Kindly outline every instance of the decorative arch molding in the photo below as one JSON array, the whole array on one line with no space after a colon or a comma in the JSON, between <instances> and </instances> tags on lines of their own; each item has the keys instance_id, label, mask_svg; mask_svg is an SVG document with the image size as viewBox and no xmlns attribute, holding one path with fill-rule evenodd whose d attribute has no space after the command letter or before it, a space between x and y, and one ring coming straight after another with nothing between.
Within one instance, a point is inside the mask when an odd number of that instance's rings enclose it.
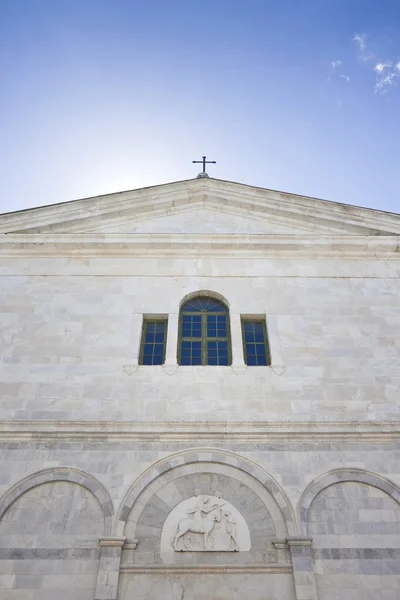
<instances>
[{"instance_id":1,"label":"decorative arch molding","mask_svg":"<svg viewBox=\"0 0 400 600\"><path fill-rule=\"evenodd\" d=\"M343 468L329 471L319 476L310 483L304 491L299 501L298 514L298 520L301 535L306 536L307 530L309 511L311 505L316 496L326 488L335 484L345 482L357 482L366 484L374 487L382 491L400 504L400 488L395 484L389 480L375 473L366 470L353 468Z\"/></svg>"},{"instance_id":2,"label":"decorative arch molding","mask_svg":"<svg viewBox=\"0 0 400 600\"><path fill-rule=\"evenodd\" d=\"M181 301L179 305L179 310L187 302L192 299L198 297L210 297L220 301L225 305L229 311L230 305L227 299L221 294L217 292L209 290L198 290L190 293L184 296Z\"/></svg>"},{"instance_id":3,"label":"decorative arch molding","mask_svg":"<svg viewBox=\"0 0 400 600\"><path fill-rule=\"evenodd\" d=\"M201 464L213 464L230 468L232 473L241 473L253 480L271 495L280 511L281 515L289 536L295 536L297 531L296 516L289 499L284 491L272 476L257 464L237 454L213 448L201 448L194 450L186 450L162 459L150 467L139 476L126 493L116 516L114 535L123 536L126 522L131 511L136 504L142 509L146 500L138 497L146 494L147 489L160 478L174 472L179 476L195 472L199 472Z\"/></svg>"},{"instance_id":4,"label":"decorative arch molding","mask_svg":"<svg viewBox=\"0 0 400 600\"><path fill-rule=\"evenodd\" d=\"M96 498L100 504L104 515L105 531L105 535L110 535L112 526L113 504L110 496L108 492L98 480L92 476L78 469L64 467L42 470L32 474L17 483L6 492L0 500L0 520L10 506L21 496L31 489L46 483L59 481L63 481L77 484L89 490Z\"/></svg>"}]
</instances>

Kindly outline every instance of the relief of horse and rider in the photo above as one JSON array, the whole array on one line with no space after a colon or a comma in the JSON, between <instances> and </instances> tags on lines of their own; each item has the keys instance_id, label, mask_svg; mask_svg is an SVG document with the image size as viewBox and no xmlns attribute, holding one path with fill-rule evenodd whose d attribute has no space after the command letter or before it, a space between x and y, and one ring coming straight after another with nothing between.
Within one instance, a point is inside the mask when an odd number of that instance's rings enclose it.
<instances>
[{"instance_id":1,"label":"relief of horse and rider","mask_svg":"<svg viewBox=\"0 0 400 600\"><path fill-rule=\"evenodd\" d=\"M237 539L236 521L227 503L220 498L213 496L202 495L194 497L193 501L186 511L186 516L182 517L179 521L176 528L176 533L173 542L173 546L176 551L239 551L239 547Z\"/></svg>"}]
</instances>

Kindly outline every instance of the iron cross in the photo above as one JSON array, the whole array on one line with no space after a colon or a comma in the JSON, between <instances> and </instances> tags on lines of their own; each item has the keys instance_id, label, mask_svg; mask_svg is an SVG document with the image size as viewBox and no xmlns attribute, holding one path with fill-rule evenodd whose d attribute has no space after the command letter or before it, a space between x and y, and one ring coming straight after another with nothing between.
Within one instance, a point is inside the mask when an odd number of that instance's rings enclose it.
<instances>
[{"instance_id":1,"label":"iron cross","mask_svg":"<svg viewBox=\"0 0 400 600\"><path fill-rule=\"evenodd\" d=\"M216 161L206 161L206 156L203 156L201 161L192 161L192 163L202 163L203 165L203 173L206 173L206 164L216 164Z\"/></svg>"}]
</instances>

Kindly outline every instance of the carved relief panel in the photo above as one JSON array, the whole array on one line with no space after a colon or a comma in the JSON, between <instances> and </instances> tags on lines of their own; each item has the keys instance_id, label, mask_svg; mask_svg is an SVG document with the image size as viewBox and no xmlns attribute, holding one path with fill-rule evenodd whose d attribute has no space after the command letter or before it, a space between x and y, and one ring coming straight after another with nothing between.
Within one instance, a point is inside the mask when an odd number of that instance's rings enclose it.
<instances>
[{"instance_id":1,"label":"carved relief panel","mask_svg":"<svg viewBox=\"0 0 400 600\"><path fill-rule=\"evenodd\" d=\"M249 551L251 546L249 529L245 520L239 511L231 504L220 497L203 494L199 494L183 501L173 508L164 522L161 538L161 552L196 551L220 552Z\"/></svg>"}]
</instances>

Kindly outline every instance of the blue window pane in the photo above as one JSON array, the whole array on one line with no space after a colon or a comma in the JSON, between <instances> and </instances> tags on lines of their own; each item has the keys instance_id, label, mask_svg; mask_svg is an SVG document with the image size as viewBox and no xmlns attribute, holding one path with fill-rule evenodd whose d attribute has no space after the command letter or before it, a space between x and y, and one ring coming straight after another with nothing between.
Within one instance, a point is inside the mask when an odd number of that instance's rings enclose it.
<instances>
[{"instance_id":1,"label":"blue window pane","mask_svg":"<svg viewBox=\"0 0 400 600\"><path fill-rule=\"evenodd\" d=\"M201 320L201 316L193 315L183 315L182 322L182 337L201 337L201 326L202 322Z\"/></svg>"},{"instance_id":2,"label":"blue window pane","mask_svg":"<svg viewBox=\"0 0 400 600\"><path fill-rule=\"evenodd\" d=\"M257 364L256 356L252 355L248 355L247 358L247 365L252 366L256 366Z\"/></svg>"},{"instance_id":3,"label":"blue window pane","mask_svg":"<svg viewBox=\"0 0 400 600\"><path fill-rule=\"evenodd\" d=\"M228 311L224 304L218 300L205 296L200 296L190 300L183 305L181 311L181 325L180 329L181 341L180 356L181 354L181 364L204 364L205 357L207 364L228 364L228 344L226 340L222 341L228 334L228 323L227 319ZM184 345L184 342L191 342L191 345Z\"/></svg>"},{"instance_id":4,"label":"blue window pane","mask_svg":"<svg viewBox=\"0 0 400 600\"><path fill-rule=\"evenodd\" d=\"M141 364L148 365L162 364L164 355L165 345L166 321L159 320L161 321L144 321L144 340L141 360Z\"/></svg>"},{"instance_id":5,"label":"blue window pane","mask_svg":"<svg viewBox=\"0 0 400 600\"><path fill-rule=\"evenodd\" d=\"M199 297L191 300L182 306L182 311L185 312L208 311L217 312L221 312L226 311L225 306L220 301L207 297Z\"/></svg>"},{"instance_id":6,"label":"blue window pane","mask_svg":"<svg viewBox=\"0 0 400 600\"><path fill-rule=\"evenodd\" d=\"M187 342L182 342L181 351L181 365L197 365L201 364L201 342L185 341Z\"/></svg>"},{"instance_id":7,"label":"blue window pane","mask_svg":"<svg viewBox=\"0 0 400 600\"><path fill-rule=\"evenodd\" d=\"M228 354L227 349L225 346L224 348L220 348L218 352L219 356L222 357L227 357Z\"/></svg>"},{"instance_id":8,"label":"blue window pane","mask_svg":"<svg viewBox=\"0 0 400 600\"><path fill-rule=\"evenodd\" d=\"M265 335L265 324L261 321L252 321L248 322L243 322L243 328L246 356L246 363L251 366L264 366L268 364L267 349Z\"/></svg>"},{"instance_id":9,"label":"blue window pane","mask_svg":"<svg viewBox=\"0 0 400 600\"><path fill-rule=\"evenodd\" d=\"M247 353L253 355L257 354L256 353L255 347L256 348L255 344L247 344Z\"/></svg>"},{"instance_id":10,"label":"blue window pane","mask_svg":"<svg viewBox=\"0 0 400 600\"><path fill-rule=\"evenodd\" d=\"M226 337L227 333L226 320L226 316L209 315L207 319L207 337Z\"/></svg>"}]
</instances>

